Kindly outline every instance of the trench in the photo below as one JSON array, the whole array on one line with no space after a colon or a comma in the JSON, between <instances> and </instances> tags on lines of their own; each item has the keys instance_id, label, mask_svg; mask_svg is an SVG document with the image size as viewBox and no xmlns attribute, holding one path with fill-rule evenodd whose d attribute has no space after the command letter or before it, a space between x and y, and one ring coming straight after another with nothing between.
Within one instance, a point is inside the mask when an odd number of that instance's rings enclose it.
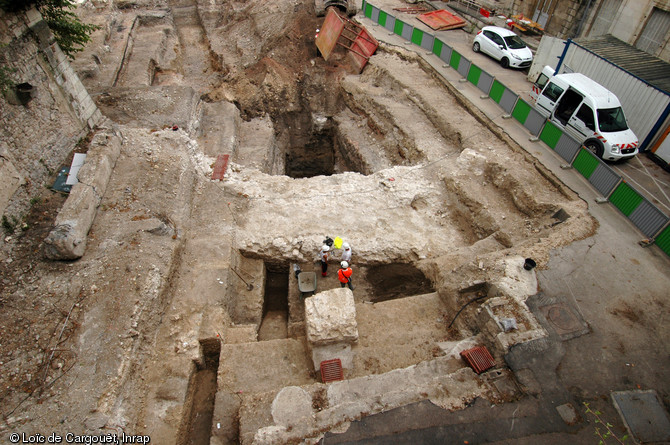
<instances>
[{"instance_id":1,"label":"trench","mask_svg":"<svg viewBox=\"0 0 670 445\"><path fill-rule=\"evenodd\" d=\"M275 125L279 130L280 151L284 157L284 170L283 174L292 178L308 178L318 176L329 176L345 172L355 172L364 173L361 164L347 155L350 151L345 147L337 126L330 117L313 118L313 116L320 116L321 110L313 111L306 109L300 113L288 113L273 120Z\"/></svg>"},{"instance_id":2,"label":"trench","mask_svg":"<svg viewBox=\"0 0 670 445\"><path fill-rule=\"evenodd\" d=\"M258 341L265 341L275 339L288 338L288 309L289 269L288 265L275 266L273 265L266 265L266 274L262 321L258 331Z\"/></svg>"},{"instance_id":3,"label":"trench","mask_svg":"<svg viewBox=\"0 0 670 445\"><path fill-rule=\"evenodd\" d=\"M366 268L364 275L369 294L368 300L376 303L386 301L417 295L431 293L435 291L431 282L423 273L423 272L411 264L399 263L391 263L372 266Z\"/></svg>"},{"instance_id":4,"label":"trench","mask_svg":"<svg viewBox=\"0 0 670 445\"><path fill-rule=\"evenodd\" d=\"M188 413L187 427L177 444L182 445L209 445L217 390L217 377L221 347L218 339L204 339L200 341L203 355L203 361L197 364L197 368L191 380L189 390Z\"/></svg>"}]
</instances>

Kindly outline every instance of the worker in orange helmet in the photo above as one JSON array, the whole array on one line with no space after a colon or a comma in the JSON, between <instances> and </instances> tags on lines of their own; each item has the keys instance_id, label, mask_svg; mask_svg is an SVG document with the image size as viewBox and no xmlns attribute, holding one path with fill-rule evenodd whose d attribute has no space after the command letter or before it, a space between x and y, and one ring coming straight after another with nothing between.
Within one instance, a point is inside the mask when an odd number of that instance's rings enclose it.
<instances>
[{"instance_id":1,"label":"worker in orange helmet","mask_svg":"<svg viewBox=\"0 0 670 445\"><path fill-rule=\"evenodd\" d=\"M341 268L338 271L337 275L341 285L341 287L345 287L346 284L353 292L354 287L351 281L351 277L353 272L349 265L347 261L342 261L340 264Z\"/></svg>"}]
</instances>

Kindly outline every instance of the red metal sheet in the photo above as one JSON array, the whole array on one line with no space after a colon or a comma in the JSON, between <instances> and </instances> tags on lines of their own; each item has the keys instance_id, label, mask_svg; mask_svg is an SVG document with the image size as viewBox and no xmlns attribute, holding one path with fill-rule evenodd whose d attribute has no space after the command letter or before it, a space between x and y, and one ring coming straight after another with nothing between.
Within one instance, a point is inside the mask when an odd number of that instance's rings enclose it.
<instances>
[{"instance_id":1,"label":"red metal sheet","mask_svg":"<svg viewBox=\"0 0 670 445\"><path fill-rule=\"evenodd\" d=\"M229 154L221 154L217 156L217 158L213 170L212 176L211 180L223 180L226 170L227 172L227 167L229 159Z\"/></svg>"},{"instance_id":2,"label":"red metal sheet","mask_svg":"<svg viewBox=\"0 0 670 445\"><path fill-rule=\"evenodd\" d=\"M484 347L474 347L460 352L461 357L470 365L477 374L479 374L495 366L495 362L488 350Z\"/></svg>"},{"instance_id":3,"label":"red metal sheet","mask_svg":"<svg viewBox=\"0 0 670 445\"><path fill-rule=\"evenodd\" d=\"M328 60L344 28L345 24L342 18L335 12L335 8L329 8L323 24L316 38L316 44L322 55L325 60Z\"/></svg>"},{"instance_id":4,"label":"red metal sheet","mask_svg":"<svg viewBox=\"0 0 670 445\"><path fill-rule=\"evenodd\" d=\"M355 39L352 43L350 49L350 57L360 73L368 61L370 56L375 52L379 45L377 41L368 32L365 28L361 27Z\"/></svg>"},{"instance_id":5,"label":"red metal sheet","mask_svg":"<svg viewBox=\"0 0 670 445\"><path fill-rule=\"evenodd\" d=\"M434 30L446 30L464 27L466 23L463 19L443 9L439 10L433 11L417 16L420 21L424 23Z\"/></svg>"},{"instance_id":6,"label":"red metal sheet","mask_svg":"<svg viewBox=\"0 0 670 445\"><path fill-rule=\"evenodd\" d=\"M321 361L320 366L322 382L325 383L335 381L343 380L343 371L340 359L334 359L330 360Z\"/></svg>"}]
</instances>

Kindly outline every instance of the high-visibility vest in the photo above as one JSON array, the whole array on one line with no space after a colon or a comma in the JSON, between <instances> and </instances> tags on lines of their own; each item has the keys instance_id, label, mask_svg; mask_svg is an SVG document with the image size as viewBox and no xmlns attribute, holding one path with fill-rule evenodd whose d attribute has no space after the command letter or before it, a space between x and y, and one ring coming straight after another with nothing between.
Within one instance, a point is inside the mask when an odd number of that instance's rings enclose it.
<instances>
[{"instance_id":1,"label":"high-visibility vest","mask_svg":"<svg viewBox=\"0 0 670 445\"><path fill-rule=\"evenodd\" d=\"M353 272L351 268L346 268L348 269L339 269L338 272L338 277L339 281L343 283L347 283L348 282L350 277L352 276Z\"/></svg>"}]
</instances>

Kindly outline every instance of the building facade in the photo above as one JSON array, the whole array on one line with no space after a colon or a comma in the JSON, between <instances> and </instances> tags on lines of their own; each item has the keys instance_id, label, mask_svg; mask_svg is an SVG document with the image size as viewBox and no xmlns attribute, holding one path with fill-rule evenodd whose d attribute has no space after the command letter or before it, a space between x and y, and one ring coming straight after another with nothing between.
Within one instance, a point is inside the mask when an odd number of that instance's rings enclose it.
<instances>
[{"instance_id":1,"label":"building facade","mask_svg":"<svg viewBox=\"0 0 670 445\"><path fill-rule=\"evenodd\" d=\"M513 9L516 13L521 13L543 25L547 34L561 38L591 38L609 34L651 55L670 62L670 0L514 0Z\"/></svg>"}]
</instances>

